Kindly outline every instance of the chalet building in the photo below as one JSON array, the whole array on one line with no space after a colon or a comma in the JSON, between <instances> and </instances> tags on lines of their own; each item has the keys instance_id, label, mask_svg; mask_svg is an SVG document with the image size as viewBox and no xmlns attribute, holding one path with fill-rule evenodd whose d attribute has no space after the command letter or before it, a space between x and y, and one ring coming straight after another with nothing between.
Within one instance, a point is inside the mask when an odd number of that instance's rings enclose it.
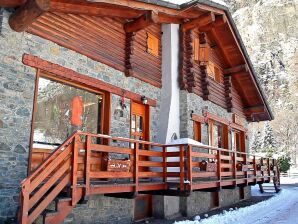
<instances>
[{"instance_id":1,"label":"chalet building","mask_svg":"<svg viewBox=\"0 0 298 224\"><path fill-rule=\"evenodd\" d=\"M158 0L77 0L0 0L0 106L0 223L119 223L129 223L151 217L170 218L178 216L192 216L220 206L226 206L250 197L250 185L272 181L278 186L278 168L274 159L261 158L247 154L248 147L247 128L248 122L271 120L273 116L261 88L240 36L226 7L207 0L196 0L182 5L178 5Z\"/></svg>"}]
</instances>

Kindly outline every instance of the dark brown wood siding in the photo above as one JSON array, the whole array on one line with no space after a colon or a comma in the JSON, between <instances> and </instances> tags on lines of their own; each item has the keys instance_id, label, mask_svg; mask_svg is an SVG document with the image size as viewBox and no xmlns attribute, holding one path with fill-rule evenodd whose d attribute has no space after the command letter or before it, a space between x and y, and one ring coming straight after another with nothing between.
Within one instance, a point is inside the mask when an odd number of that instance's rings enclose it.
<instances>
[{"instance_id":1,"label":"dark brown wood siding","mask_svg":"<svg viewBox=\"0 0 298 224\"><path fill-rule=\"evenodd\" d=\"M161 27L160 23L155 25L152 25L147 28L136 33L134 46L135 50L134 54L132 56L132 66L133 72L140 76L139 78L156 86L161 86L161 59L162 55L161 48ZM148 32L158 38L159 53L158 57L151 54L147 52L147 36Z\"/></svg>"},{"instance_id":2,"label":"dark brown wood siding","mask_svg":"<svg viewBox=\"0 0 298 224\"><path fill-rule=\"evenodd\" d=\"M125 73L125 57L126 35L123 26L127 21L123 19L103 17L98 17L83 15L66 14L62 13L46 13L40 17L29 27L27 31L33 34L54 42L64 47L71 49L92 59L108 65ZM135 46L135 50L131 60L133 67L133 71L132 76L138 78L155 86L161 87L161 25L153 25L136 33L134 41ZM159 57L155 57L147 52L147 31L159 38Z\"/></svg>"}]
</instances>

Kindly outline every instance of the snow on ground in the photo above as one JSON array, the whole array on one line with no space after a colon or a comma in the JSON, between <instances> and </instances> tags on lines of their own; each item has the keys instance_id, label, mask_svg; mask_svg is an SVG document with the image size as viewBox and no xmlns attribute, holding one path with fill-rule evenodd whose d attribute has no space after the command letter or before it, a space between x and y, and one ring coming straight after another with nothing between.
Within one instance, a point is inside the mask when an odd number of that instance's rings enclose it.
<instances>
[{"instance_id":1,"label":"snow on ground","mask_svg":"<svg viewBox=\"0 0 298 224\"><path fill-rule=\"evenodd\" d=\"M297 185L293 185L290 187L281 187L284 189L278 194L274 194L275 196L265 201L261 202L257 204L231 211L227 211L222 214L216 215L211 217L207 219L193 221L189 221L175 222L175 224L235 224L233 223L242 224L252 224L250 223L259 224L298 224L298 189ZM295 178L282 178L281 184L293 183L298 183L298 177ZM258 186L252 188L252 194L265 196L263 194L259 194L258 190Z\"/></svg>"},{"instance_id":2,"label":"snow on ground","mask_svg":"<svg viewBox=\"0 0 298 224\"><path fill-rule=\"evenodd\" d=\"M280 177L280 180L281 184L298 184L298 178L297 176L293 176L291 177Z\"/></svg>"}]
</instances>

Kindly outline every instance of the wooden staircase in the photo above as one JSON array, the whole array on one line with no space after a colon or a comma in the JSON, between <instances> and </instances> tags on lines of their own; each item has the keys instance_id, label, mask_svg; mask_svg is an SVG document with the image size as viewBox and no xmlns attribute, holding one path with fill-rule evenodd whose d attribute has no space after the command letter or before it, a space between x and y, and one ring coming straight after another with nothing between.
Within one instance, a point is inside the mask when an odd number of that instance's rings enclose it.
<instances>
[{"instance_id":1,"label":"wooden staircase","mask_svg":"<svg viewBox=\"0 0 298 224\"><path fill-rule=\"evenodd\" d=\"M241 152L227 150L204 145L199 146L188 144L165 145L144 141L79 132L72 135L43 161L34 172L21 182L19 218L19 223L24 224L38 223L57 224L62 223L68 215L77 204L86 202L89 196L98 194L115 197L132 198L140 194L150 194L180 196L188 196L193 191L214 191L214 189L243 187L256 184L273 181L275 187L279 189L279 171L275 160L267 158L258 159L254 156ZM121 160L108 158L111 154L118 154L128 159ZM108 145L118 143L123 146ZM54 208L49 211L49 207Z\"/></svg>"}]
</instances>

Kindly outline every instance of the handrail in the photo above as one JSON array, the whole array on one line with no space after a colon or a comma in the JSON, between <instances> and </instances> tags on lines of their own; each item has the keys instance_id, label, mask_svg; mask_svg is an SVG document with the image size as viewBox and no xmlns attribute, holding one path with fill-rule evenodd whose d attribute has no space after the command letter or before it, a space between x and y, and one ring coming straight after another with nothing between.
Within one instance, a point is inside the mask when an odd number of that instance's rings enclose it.
<instances>
[{"instance_id":1,"label":"handrail","mask_svg":"<svg viewBox=\"0 0 298 224\"><path fill-rule=\"evenodd\" d=\"M74 132L71 136L64 141L61 146L60 146L52 152L48 158L32 173L25 179L21 182L21 186L25 185L26 182L31 181L33 177L37 175L42 169L50 163L51 159L55 157L61 149L68 145L73 139L77 134L79 132Z\"/></svg>"}]
</instances>

